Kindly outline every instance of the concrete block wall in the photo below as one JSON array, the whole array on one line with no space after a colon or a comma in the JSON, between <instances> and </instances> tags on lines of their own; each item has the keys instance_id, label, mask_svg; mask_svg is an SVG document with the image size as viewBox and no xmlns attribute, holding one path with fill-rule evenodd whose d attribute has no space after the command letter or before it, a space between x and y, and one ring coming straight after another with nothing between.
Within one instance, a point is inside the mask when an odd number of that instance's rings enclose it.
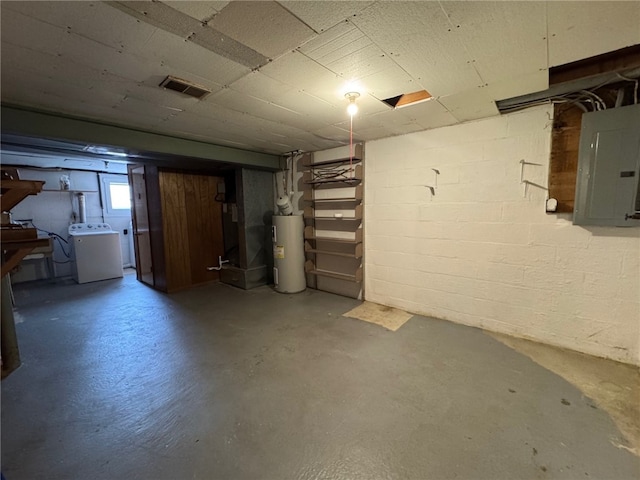
<instances>
[{"instance_id":1,"label":"concrete block wall","mask_svg":"<svg viewBox=\"0 0 640 480\"><path fill-rule=\"evenodd\" d=\"M546 105L511 114L367 143L367 165L365 185L365 299L412 312L535 340L640 366L640 228L580 227L572 224L570 215L545 214L546 189L521 184L521 160L525 160L523 179L545 187L547 182L553 109ZM425 185L434 187L434 196Z\"/></svg>"}]
</instances>

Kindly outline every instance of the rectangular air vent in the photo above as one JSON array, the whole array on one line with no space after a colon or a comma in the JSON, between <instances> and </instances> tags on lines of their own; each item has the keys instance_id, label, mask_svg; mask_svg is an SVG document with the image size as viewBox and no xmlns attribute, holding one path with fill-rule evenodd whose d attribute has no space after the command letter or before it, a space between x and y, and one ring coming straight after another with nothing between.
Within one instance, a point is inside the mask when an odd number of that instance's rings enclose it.
<instances>
[{"instance_id":1,"label":"rectangular air vent","mask_svg":"<svg viewBox=\"0 0 640 480\"><path fill-rule=\"evenodd\" d=\"M161 83L159 86L185 94L195 98L201 99L211 92L205 88L176 77L171 76L167 76Z\"/></svg>"}]
</instances>

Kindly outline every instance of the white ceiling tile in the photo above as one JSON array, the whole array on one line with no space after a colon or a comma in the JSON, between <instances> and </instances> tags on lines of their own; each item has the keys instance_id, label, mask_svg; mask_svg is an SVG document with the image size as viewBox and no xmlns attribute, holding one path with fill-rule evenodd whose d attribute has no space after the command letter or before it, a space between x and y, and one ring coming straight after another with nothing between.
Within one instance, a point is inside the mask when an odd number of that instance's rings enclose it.
<instances>
[{"instance_id":1,"label":"white ceiling tile","mask_svg":"<svg viewBox=\"0 0 640 480\"><path fill-rule=\"evenodd\" d=\"M272 101L292 91L293 87L265 75L259 71L253 71L231 84L230 88L241 93L255 96L268 101Z\"/></svg>"},{"instance_id":2,"label":"white ceiling tile","mask_svg":"<svg viewBox=\"0 0 640 480\"><path fill-rule=\"evenodd\" d=\"M72 33L99 41L114 48L127 49L144 42L151 36L156 29L150 25L140 22L103 2L73 1L30 1L24 2L6 2L2 4L3 16L9 11L17 11L48 24L57 26ZM28 28L28 33L37 36L39 31ZM5 25L3 17L3 30Z\"/></svg>"},{"instance_id":3,"label":"white ceiling tile","mask_svg":"<svg viewBox=\"0 0 640 480\"><path fill-rule=\"evenodd\" d=\"M189 73L191 77L186 79L206 86L210 81L218 85L224 85L229 84L248 73L250 69L191 42L186 41L170 33L158 29L148 42L138 48L134 53L154 61L159 61L166 66Z\"/></svg>"},{"instance_id":4,"label":"white ceiling tile","mask_svg":"<svg viewBox=\"0 0 640 480\"><path fill-rule=\"evenodd\" d=\"M191 17L200 21L205 21L211 19L216 14L231 2L225 1L198 1L180 0L178 1L164 1L165 4Z\"/></svg>"},{"instance_id":5,"label":"white ceiling tile","mask_svg":"<svg viewBox=\"0 0 640 480\"><path fill-rule=\"evenodd\" d=\"M363 46L371 43L371 40L366 37L360 30L348 21L344 21L318 35L301 46L298 50L316 61L330 62L336 58L340 58L343 54L335 54L348 46L354 44L354 42L363 41L365 42Z\"/></svg>"},{"instance_id":6,"label":"white ceiling tile","mask_svg":"<svg viewBox=\"0 0 640 480\"><path fill-rule=\"evenodd\" d=\"M162 88L157 85L150 86L143 84L138 84L127 91L126 96L168 108L180 111L189 110L195 105L203 101L178 92Z\"/></svg>"},{"instance_id":7,"label":"white ceiling tile","mask_svg":"<svg viewBox=\"0 0 640 480\"><path fill-rule=\"evenodd\" d=\"M475 88L475 89L451 95L438 98L437 100L460 122L498 115L499 113L494 101L488 94L485 88Z\"/></svg>"},{"instance_id":8,"label":"white ceiling tile","mask_svg":"<svg viewBox=\"0 0 640 480\"><path fill-rule=\"evenodd\" d=\"M346 49L342 53L346 54L327 63L319 62L335 73L345 78L360 78L364 76L377 73L390 67L392 63L378 47L372 43L368 43L367 45L353 51Z\"/></svg>"},{"instance_id":9,"label":"white ceiling tile","mask_svg":"<svg viewBox=\"0 0 640 480\"><path fill-rule=\"evenodd\" d=\"M305 125L305 128L315 128L318 124L327 123L332 123L339 120L343 114L341 110L321 99L310 94L305 91L296 92L294 91L283 96L278 99L278 104L286 108L295 109L303 113L303 118L300 119L301 125Z\"/></svg>"},{"instance_id":10,"label":"white ceiling tile","mask_svg":"<svg viewBox=\"0 0 640 480\"><path fill-rule=\"evenodd\" d=\"M436 99L432 99L426 101L400 108L396 110L412 120L425 129L434 128L450 125L457 123L457 119L440 103Z\"/></svg>"},{"instance_id":11,"label":"white ceiling tile","mask_svg":"<svg viewBox=\"0 0 640 480\"><path fill-rule=\"evenodd\" d=\"M297 88L302 89L312 87L328 78L336 78L335 74L326 68L299 52L293 51L266 65L259 69L262 73L274 79Z\"/></svg>"},{"instance_id":12,"label":"white ceiling tile","mask_svg":"<svg viewBox=\"0 0 640 480\"><path fill-rule=\"evenodd\" d=\"M506 78L489 84L485 89L491 98L495 100L501 100L540 91L546 90L549 86L548 70L543 70L512 78Z\"/></svg>"},{"instance_id":13,"label":"white ceiling tile","mask_svg":"<svg viewBox=\"0 0 640 480\"><path fill-rule=\"evenodd\" d=\"M1 28L0 30L3 47L3 56L6 43L27 47L32 50L46 52L54 55L60 53L61 47L65 42L67 33L63 28L47 23L13 10L4 8L9 3L2 3ZM12 4L31 4L36 2L9 2Z\"/></svg>"},{"instance_id":14,"label":"white ceiling tile","mask_svg":"<svg viewBox=\"0 0 640 480\"><path fill-rule=\"evenodd\" d=\"M407 115L400 109L396 109L371 116L371 124L354 122L354 132L357 132L359 140L361 135L360 128L361 126L366 127L377 124L384 127L390 135L399 135L424 130L425 128L419 124L416 120Z\"/></svg>"},{"instance_id":15,"label":"white ceiling tile","mask_svg":"<svg viewBox=\"0 0 640 480\"><path fill-rule=\"evenodd\" d=\"M387 59L388 64L388 68L372 74L357 77L360 82L364 85L368 93L381 100L394 97L402 94L415 92L423 89L421 85L412 78L401 68L394 62Z\"/></svg>"},{"instance_id":16,"label":"white ceiling tile","mask_svg":"<svg viewBox=\"0 0 640 480\"><path fill-rule=\"evenodd\" d=\"M304 114L292 109L248 95L237 92L229 88L221 91L214 95L211 100L217 104L227 108L235 110L268 120L288 124L294 124L303 120L305 116ZM295 105L296 108L301 105Z\"/></svg>"},{"instance_id":17,"label":"white ceiling tile","mask_svg":"<svg viewBox=\"0 0 640 480\"><path fill-rule=\"evenodd\" d=\"M237 1L229 4L209 22L209 26L270 58L274 58L297 47L314 36L315 32L279 4L271 1ZM283 34L273 34L279 31Z\"/></svg>"},{"instance_id":18,"label":"white ceiling tile","mask_svg":"<svg viewBox=\"0 0 640 480\"><path fill-rule=\"evenodd\" d=\"M542 2L510 2L500 1L488 2L448 1L441 4L449 19L450 27L455 35L467 49L473 65L478 71L485 83L489 83L542 70L547 69L546 14L546 5Z\"/></svg>"},{"instance_id":19,"label":"white ceiling tile","mask_svg":"<svg viewBox=\"0 0 640 480\"><path fill-rule=\"evenodd\" d=\"M163 105L150 102L130 96L125 96L117 105L113 106L120 111L135 113L139 114L144 113L145 116L151 116L160 120L168 118L177 115L179 112L173 109Z\"/></svg>"},{"instance_id":20,"label":"white ceiling tile","mask_svg":"<svg viewBox=\"0 0 640 480\"><path fill-rule=\"evenodd\" d=\"M549 51L549 67L556 66L597 55L640 43L640 1L599 1L557 2L551 1L547 3Z\"/></svg>"},{"instance_id":21,"label":"white ceiling tile","mask_svg":"<svg viewBox=\"0 0 640 480\"><path fill-rule=\"evenodd\" d=\"M464 45L453 31L438 2L378 2L351 20L389 56L425 89L434 95L444 95L471 88L482 84L481 79L471 64L471 59Z\"/></svg>"},{"instance_id":22,"label":"white ceiling tile","mask_svg":"<svg viewBox=\"0 0 640 480\"><path fill-rule=\"evenodd\" d=\"M348 127L329 125L312 131L312 134L317 137L324 140L329 140L338 141L344 144L348 144L349 140L350 133Z\"/></svg>"},{"instance_id":23,"label":"white ceiling tile","mask_svg":"<svg viewBox=\"0 0 640 480\"><path fill-rule=\"evenodd\" d=\"M352 17L365 9L374 2L370 1L295 1L285 0L280 2L284 7L290 11L297 17L303 21L317 32L326 30L343 20Z\"/></svg>"},{"instance_id":24,"label":"white ceiling tile","mask_svg":"<svg viewBox=\"0 0 640 480\"><path fill-rule=\"evenodd\" d=\"M117 104L124 98L123 94L113 92L106 89L92 87L88 84L72 84L63 79L58 79L40 75L32 72L27 74L19 69L2 70L2 93L4 99L16 102L21 99L22 93L35 92L42 95L59 97L66 100L66 107L62 110L66 112L72 103L84 103L89 105L112 106ZM9 95L10 91L15 92L15 95Z\"/></svg>"}]
</instances>

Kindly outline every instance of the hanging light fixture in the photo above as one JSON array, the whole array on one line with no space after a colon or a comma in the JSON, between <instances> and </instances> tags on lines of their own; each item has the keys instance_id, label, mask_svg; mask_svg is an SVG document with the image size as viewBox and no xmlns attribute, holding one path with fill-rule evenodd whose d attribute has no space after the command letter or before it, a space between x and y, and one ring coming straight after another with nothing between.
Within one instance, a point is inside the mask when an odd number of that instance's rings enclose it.
<instances>
[{"instance_id":1,"label":"hanging light fixture","mask_svg":"<svg viewBox=\"0 0 640 480\"><path fill-rule=\"evenodd\" d=\"M356 99L360 96L360 93L356 92L349 92L345 94L345 98L350 101L349 102L347 109L348 114L352 117L358 112L358 107L356 103Z\"/></svg>"}]
</instances>

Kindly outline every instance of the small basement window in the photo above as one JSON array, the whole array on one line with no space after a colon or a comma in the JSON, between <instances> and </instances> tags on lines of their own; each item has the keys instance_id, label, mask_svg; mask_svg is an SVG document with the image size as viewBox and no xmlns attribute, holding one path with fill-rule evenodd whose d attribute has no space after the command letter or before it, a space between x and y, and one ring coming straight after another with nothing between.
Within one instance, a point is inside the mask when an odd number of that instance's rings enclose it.
<instances>
[{"instance_id":1,"label":"small basement window","mask_svg":"<svg viewBox=\"0 0 640 480\"><path fill-rule=\"evenodd\" d=\"M105 214L115 216L129 216L131 213L131 196L127 175L105 174L100 174L101 194Z\"/></svg>"}]
</instances>

